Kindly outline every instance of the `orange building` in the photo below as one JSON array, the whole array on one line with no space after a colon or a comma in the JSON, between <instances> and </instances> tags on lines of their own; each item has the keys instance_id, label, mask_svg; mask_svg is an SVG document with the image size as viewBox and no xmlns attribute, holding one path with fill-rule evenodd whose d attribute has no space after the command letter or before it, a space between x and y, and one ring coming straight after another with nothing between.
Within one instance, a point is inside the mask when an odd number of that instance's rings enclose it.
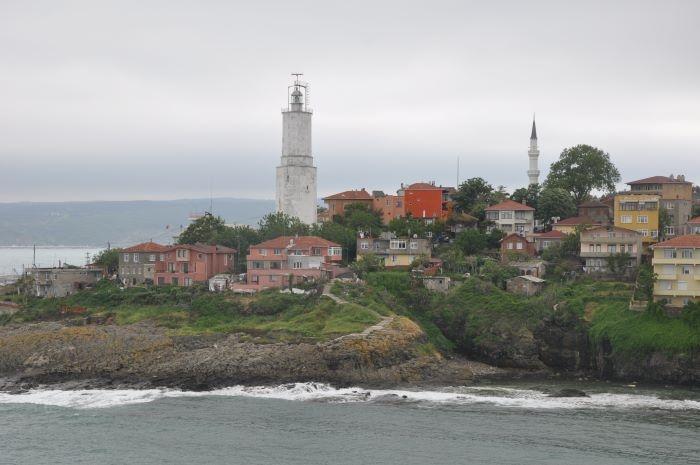
<instances>
[{"instance_id":1,"label":"orange building","mask_svg":"<svg viewBox=\"0 0 700 465\"><path fill-rule=\"evenodd\" d=\"M450 188L439 186L429 183L421 183L412 184L404 189L404 194L405 214L410 215L414 218L433 219L439 219L444 220L448 218L452 210L452 205L449 199Z\"/></svg>"}]
</instances>

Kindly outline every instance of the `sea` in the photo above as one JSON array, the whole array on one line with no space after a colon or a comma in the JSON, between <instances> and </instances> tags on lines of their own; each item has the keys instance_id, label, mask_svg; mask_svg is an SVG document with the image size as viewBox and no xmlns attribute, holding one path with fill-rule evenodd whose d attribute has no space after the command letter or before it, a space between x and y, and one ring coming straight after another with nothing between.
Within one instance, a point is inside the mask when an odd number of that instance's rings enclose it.
<instances>
[{"instance_id":1,"label":"sea","mask_svg":"<svg viewBox=\"0 0 700 465\"><path fill-rule=\"evenodd\" d=\"M109 464L346 465L389 464L393 465L458 464L700 464L700 392L668 387L646 387L596 383L532 383L518 382L419 390L336 388L322 383L298 383L275 386L232 387L206 392L191 392L163 389L133 390L81 390L71 391L39 389L17 394L0 393L0 464ZM566 386L585 390L590 397L570 398L549 397L549 393Z\"/></svg>"},{"instance_id":2,"label":"sea","mask_svg":"<svg viewBox=\"0 0 700 465\"><path fill-rule=\"evenodd\" d=\"M41 267L49 267L56 266L67 263L72 265L81 266L86 264L87 253L91 257L103 249L91 247L68 247L46 246L36 246L36 266ZM31 267L34 262L34 247L0 247L0 276L18 276L22 274L22 270L27 267Z\"/></svg>"}]
</instances>

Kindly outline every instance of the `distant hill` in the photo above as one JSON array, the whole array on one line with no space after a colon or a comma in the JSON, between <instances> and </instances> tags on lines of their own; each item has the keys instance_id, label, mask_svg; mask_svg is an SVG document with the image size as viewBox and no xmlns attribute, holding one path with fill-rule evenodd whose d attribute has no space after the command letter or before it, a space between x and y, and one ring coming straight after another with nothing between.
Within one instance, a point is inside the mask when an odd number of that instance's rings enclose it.
<instances>
[{"instance_id":1,"label":"distant hill","mask_svg":"<svg viewBox=\"0 0 700 465\"><path fill-rule=\"evenodd\" d=\"M188 226L188 217L193 213L201 213L209 209L211 199L182 199L167 201L117 201L0 203L0 246L17 245L48 245L103 246L108 242L115 246L127 245L151 239L167 243L184 227ZM222 217L229 223L255 225L262 216L274 210L274 201L226 198L213 199L214 214Z\"/></svg>"}]
</instances>

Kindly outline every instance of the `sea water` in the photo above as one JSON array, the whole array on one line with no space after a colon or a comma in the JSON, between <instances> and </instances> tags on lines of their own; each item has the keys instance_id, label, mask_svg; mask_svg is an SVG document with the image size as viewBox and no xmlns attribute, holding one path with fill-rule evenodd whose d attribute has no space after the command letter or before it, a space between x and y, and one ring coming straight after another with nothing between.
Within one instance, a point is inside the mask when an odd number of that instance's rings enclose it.
<instances>
[{"instance_id":1,"label":"sea water","mask_svg":"<svg viewBox=\"0 0 700 465\"><path fill-rule=\"evenodd\" d=\"M97 248L83 247L42 247L36 246L36 266L41 267L51 267L66 263L77 266L84 266L86 263L86 253L92 258L102 249ZM0 247L0 276L21 275L23 267L31 267L34 262L34 247Z\"/></svg>"},{"instance_id":2,"label":"sea water","mask_svg":"<svg viewBox=\"0 0 700 465\"><path fill-rule=\"evenodd\" d=\"M337 388L318 383L298 383L278 386L232 387L206 392L191 392L162 389L136 390L86 390L68 391L41 389L19 394L0 393L0 463L5 464L294 464L614 464L700 464L700 395L693 391L663 388L648 389L600 384L582 385L590 397L570 398L549 397L549 393L562 385L518 384L453 387L432 390Z\"/></svg>"}]
</instances>

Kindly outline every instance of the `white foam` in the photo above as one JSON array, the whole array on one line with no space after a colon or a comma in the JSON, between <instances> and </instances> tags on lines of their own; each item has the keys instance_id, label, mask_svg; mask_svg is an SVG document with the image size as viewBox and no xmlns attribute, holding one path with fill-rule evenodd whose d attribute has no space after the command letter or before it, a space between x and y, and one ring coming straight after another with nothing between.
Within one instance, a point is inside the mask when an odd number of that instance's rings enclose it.
<instances>
[{"instance_id":1,"label":"white foam","mask_svg":"<svg viewBox=\"0 0 700 465\"><path fill-rule=\"evenodd\" d=\"M462 387L431 391L389 390L370 390L359 388L334 388L324 383L293 383L276 386L235 386L211 391L201 392L160 389L134 390L34 390L20 394L0 393L0 403L24 403L79 408L103 408L151 402L163 398L220 396L265 398L295 401L320 401L336 403L371 402L402 402L445 405L467 405L486 404L507 408L519 408L536 410L549 409L617 409L700 410L700 402L693 400L662 399L653 395L638 394L604 393L592 394L588 397L566 398L549 397L546 393L534 390L502 387Z\"/></svg>"}]
</instances>

